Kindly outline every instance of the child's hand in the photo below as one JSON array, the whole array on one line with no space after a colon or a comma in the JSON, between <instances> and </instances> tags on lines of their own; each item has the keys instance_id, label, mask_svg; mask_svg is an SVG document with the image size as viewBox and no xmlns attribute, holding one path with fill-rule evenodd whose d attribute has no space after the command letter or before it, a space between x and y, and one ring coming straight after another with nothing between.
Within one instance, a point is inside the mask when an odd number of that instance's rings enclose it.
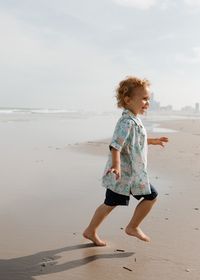
<instances>
[{"instance_id":1,"label":"child's hand","mask_svg":"<svg viewBox=\"0 0 200 280\"><path fill-rule=\"evenodd\" d=\"M160 146L164 147L164 143L166 143L170 140L166 137L159 137L161 138L157 138L153 139L153 144L156 145L162 145Z\"/></svg>"},{"instance_id":2,"label":"child's hand","mask_svg":"<svg viewBox=\"0 0 200 280\"><path fill-rule=\"evenodd\" d=\"M112 173L116 174L116 180L120 179L121 177L121 172L120 168L116 168L112 167L109 169L108 170L106 173L106 175L110 173Z\"/></svg>"}]
</instances>

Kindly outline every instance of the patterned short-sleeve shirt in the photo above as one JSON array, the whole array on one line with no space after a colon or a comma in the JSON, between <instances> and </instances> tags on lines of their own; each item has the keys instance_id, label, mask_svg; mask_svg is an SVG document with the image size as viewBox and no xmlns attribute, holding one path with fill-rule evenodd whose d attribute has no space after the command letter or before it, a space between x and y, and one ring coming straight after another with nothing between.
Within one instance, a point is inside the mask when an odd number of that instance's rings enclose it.
<instances>
[{"instance_id":1,"label":"patterned short-sleeve shirt","mask_svg":"<svg viewBox=\"0 0 200 280\"><path fill-rule=\"evenodd\" d=\"M122 114L121 118L117 122L113 136L110 145L110 149L112 147L120 151L121 167L121 178L117 180L114 173L105 174L112 165L112 155L110 150L107 163L104 172L102 180L102 185L107 188L117 193L129 196L131 192L134 195L143 195L150 194L151 192L147 170L147 136L146 131L139 117L135 116L133 113L126 109L125 109Z\"/></svg>"}]
</instances>

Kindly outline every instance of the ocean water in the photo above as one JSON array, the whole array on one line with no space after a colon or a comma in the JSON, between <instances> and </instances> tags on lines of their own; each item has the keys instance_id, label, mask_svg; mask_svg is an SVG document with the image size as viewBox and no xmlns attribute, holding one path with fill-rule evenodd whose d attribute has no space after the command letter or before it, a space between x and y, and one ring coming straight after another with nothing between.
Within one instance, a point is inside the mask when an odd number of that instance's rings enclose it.
<instances>
[{"instance_id":1,"label":"ocean water","mask_svg":"<svg viewBox=\"0 0 200 280\"><path fill-rule=\"evenodd\" d=\"M0 142L2 146L5 143L16 146L18 144L26 146L39 146L37 145L47 146L56 145L60 147L70 144L74 144L82 142L100 140L109 138L112 136L117 120L121 115L121 111L100 113L79 111L75 111L54 109L26 108L21 109L15 108L9 108L5 109L0 109L0 123L1 137ZM187 118L189 116L158 115L153 114L142 117L143 121L148 133L172 133L176 131L168 129L158 126L158 123L167 120L173 120Z\"/></svg>"},{"instance_id":2,"label":"ocean water","mask_svg":"<svg viewBox=\"0 0 200 280\"><path fill-rule=\"evenodd\" d=\"M8 110L1 113L0 111L0 127L2 138L1 136L0 142L5 141L8 143L13 143L13 139L16 146L18 142L23 141L24 145L32 144L39 145L46 145L53 146L57 145L62 147L68 144L75 144L81 142L97 140L107 138L111 135L118 117L111 115L100 115L89 112L81 112L46 110L31 110L15 111Z\"/></svg>"}]
</instances>

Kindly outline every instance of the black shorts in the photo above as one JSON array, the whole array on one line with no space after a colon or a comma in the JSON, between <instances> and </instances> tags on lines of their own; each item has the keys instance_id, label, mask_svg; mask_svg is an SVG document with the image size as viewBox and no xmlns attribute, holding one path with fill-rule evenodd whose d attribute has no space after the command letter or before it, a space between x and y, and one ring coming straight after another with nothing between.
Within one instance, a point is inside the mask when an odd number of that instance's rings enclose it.
<instances>
[{"instance_id":1,"label":"black shorts","mask_svg":"<svg viewBox=\"0 0 200 280\"><path fill-rule=\"evenodd\" d=\"M109 189L106 190L106 195L104 203L105 204L109 206L126 205L128 205L129 204L130 196L123 195L116 193ZM151 194L145 195L134 195L132 196L138 200L141 200L139 199L143 198L147 200L152 200L156 198L158 194L158 193L154 187L150 184L151 192Z\"/></svg>"}]
</instances>

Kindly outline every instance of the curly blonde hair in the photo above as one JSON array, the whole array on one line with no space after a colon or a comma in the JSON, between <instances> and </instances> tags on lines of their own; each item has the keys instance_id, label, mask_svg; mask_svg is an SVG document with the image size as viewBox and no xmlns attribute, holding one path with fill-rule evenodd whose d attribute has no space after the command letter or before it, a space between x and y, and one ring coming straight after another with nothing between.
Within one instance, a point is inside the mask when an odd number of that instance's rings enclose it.
<instances>
[{"instance_id":1,"label":"curly blonde hair","mask_svg":"<svg viewBox=\"0 0 200 280\"><path fill-rule=\"evenodd\" d=\"M117 106L120 108L124 108L125 106L126 105L124 100L125 96L131 97L134 95L134 91L135 89L140 87L145 88L150 86L150 82L146 79L142 79L132 76L130 76L120 82L116 90L116 92Z\"/></svg>"}]
</instances>

